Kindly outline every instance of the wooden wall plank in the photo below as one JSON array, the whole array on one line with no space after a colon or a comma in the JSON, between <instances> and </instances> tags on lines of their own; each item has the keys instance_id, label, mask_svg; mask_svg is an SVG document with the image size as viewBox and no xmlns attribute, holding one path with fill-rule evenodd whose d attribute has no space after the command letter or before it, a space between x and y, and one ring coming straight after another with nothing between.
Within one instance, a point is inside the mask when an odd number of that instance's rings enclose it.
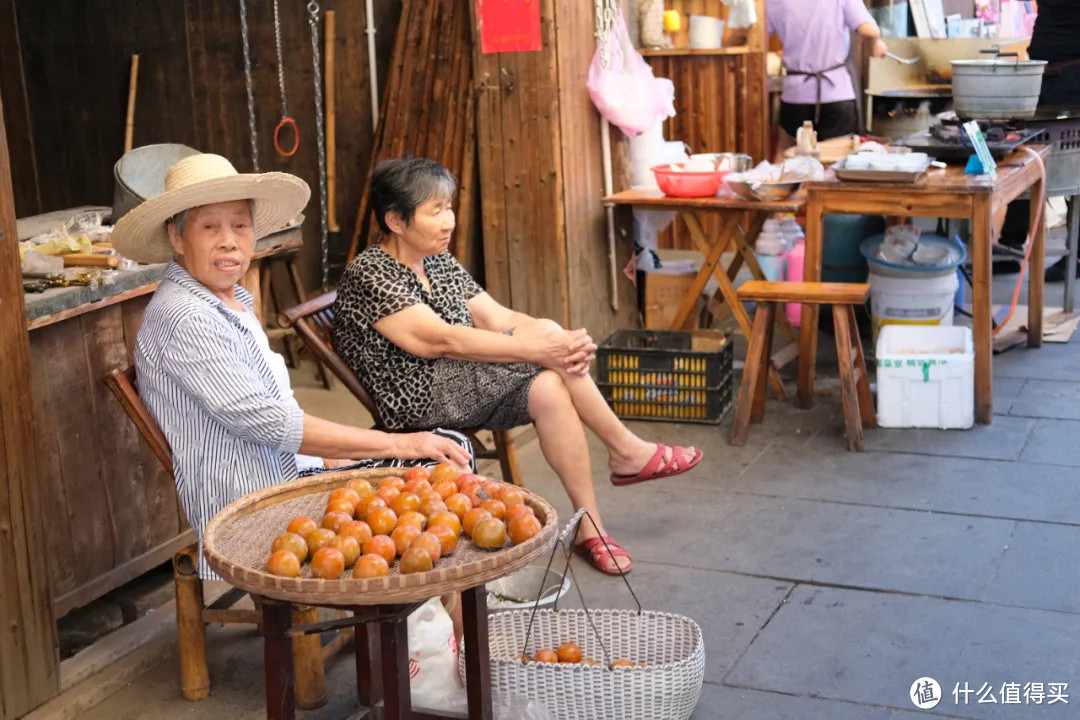
<instances>
[{"instance_id":1,"label":"wooden wall plank","mask_svg":"<svg viewBox=\"0 0 1080 720\"><path fill-rule=\"evenodd\" d=\"M31 365L17 244L12 239L17 238L11 172L2 102L0 106L0 282L0 357L4 357L4 370L0 375L0 557L6 558L0 565L0 664L0 719L14 720L58 693L58 659L55 624L49 601L48 565L41 522L40 477L34 433Z\"/></svg>"},{"instance_id":2,"label":"wooden wall plank","mask_svg":"<svg viewBox=\"0 0 1080 720\"><path fill-rule=\"evenodd\" d=\"M0 86L4 99L5 125L13 140L10 144L12 175L16 180L13 185L15 213L19 217L41 213L41 200L37 168L34 153L34 143L22 56L22 44L18 34L18 25L15 0L0 0Z\"/></svg>"}]
</instances>

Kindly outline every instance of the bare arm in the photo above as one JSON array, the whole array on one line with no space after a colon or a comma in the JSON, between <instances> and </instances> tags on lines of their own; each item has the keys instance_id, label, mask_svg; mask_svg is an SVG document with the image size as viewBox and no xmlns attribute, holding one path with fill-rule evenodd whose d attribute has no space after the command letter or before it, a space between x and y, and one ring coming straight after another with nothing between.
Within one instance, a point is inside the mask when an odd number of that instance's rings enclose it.
<instances>
[{"instance_id":1,"label":"bare arm","mask_svg":"<svg viewBox=\"0 0 1080 720\"><path fill-rule=\"evenodd\" d=\"M881 38L881 32L879 27L875 21L867 21L858 26L857 31L859 35L873 41L870 51L871 57L884 57L888 51L887 46Z\"/></svg>"},{"instance_id":2,"label":"bare arm","mask_svg":"<svg viewBox=\"0 0 1080 720\"><path fill-rule=\"evenodd\" d=\"M447 324L427 305L418 304L384 317L372 326L393 343L406 352L424 358L450 358L480 362L531 362L550 368L572 368L586 360L595 347L584 331L565 331L554 322L534 321L531 317L525 326L518 329L512 336L490 330Z\"/></svg>"},{"instance_id":3,"label":"bare arm","mask_svg":"<svg viewBox=\"0 0 1080 720\"><path fill-rule=\"evenodd\" d=\"M473 317L474 323L477 328L499 332L512 329L532 320L531 316L504 307L486 292L482 292L468 300L468 308Z\"/></svg>"},{"instance_id":4,"label":"bare arm","mask_svg":"<svg viewBox=\"0 0 1080 720\"><path fill-rule=\"evenodd\" d=\"M468 467L470 459L466 451L450 439L430 433L393 434L339 424L304 413L303 422L303 436L300 449L304 454L334 458L368 458L431 459L461 467Z\"/></svg>"}]
</instances>

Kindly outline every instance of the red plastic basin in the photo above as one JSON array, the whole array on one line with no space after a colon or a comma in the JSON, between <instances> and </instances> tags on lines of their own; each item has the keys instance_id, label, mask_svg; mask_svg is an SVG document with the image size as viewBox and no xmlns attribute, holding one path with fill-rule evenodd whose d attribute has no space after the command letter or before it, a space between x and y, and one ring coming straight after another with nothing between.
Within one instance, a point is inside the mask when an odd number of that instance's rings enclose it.
<instances>
[{"instance_id":1,"label":"red plastic basin","mask_svg":"<svg viewBox=\"0 0 1080 720\"><path fill-rule=\"evenodd\" d=\"M730 172L725 170L706 172L682 172L671 169L671 165L665 164L651 168L660 190L666 195L675 197L692 198L715 196L723 184L725 176Z\"/></svg>"}]
</instances>

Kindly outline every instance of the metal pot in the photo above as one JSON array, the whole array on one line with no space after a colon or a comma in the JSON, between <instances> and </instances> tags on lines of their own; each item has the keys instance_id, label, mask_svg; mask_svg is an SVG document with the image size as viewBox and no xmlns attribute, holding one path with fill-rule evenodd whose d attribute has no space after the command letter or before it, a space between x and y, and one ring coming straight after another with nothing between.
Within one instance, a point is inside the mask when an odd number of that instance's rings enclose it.
<instances>
[{"instance_id":1,"label":"metal pot","mask_svg":"<svg viewBox=\"0 0 1080 720\"><path fill-rule=\"evenodd\" d=\"M1031 117L1037 108L1046 61L1034 60L1007 60L1003 58L1017 53L997 54L996 59L964 60L952 60L954 108L957 116L976 119L1006 119Z\"/></svg>"},{"instance_id":2,"label":"metal pot","mask_svg":"<svg viewBox=\"0 0 1080 720\"><path fill-rule=\"evenodd\" d=\"M186 157L199 154L198 150L181 144L165 143L138 147L124 154L114 165L114 200L111 220L114 224L128 212L143 201L164 192L165 176L173 164Z\"/></svg>"}]
</instances>

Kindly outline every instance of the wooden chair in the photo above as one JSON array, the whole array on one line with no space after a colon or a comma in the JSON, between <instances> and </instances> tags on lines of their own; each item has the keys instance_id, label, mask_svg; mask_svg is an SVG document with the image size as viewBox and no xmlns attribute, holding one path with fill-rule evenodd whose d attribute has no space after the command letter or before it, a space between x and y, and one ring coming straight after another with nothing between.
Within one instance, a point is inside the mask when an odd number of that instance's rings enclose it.
<instances>
[{"instance_id":1,"label":"wooden chair","mask_svg":"<svg viewBox=\"0 0 1080 720\"><path fill-rule=\"evenodd\" d=\"M770 358L779 367L797 357L797 343L772 354L772 330L778 306L787 302L832 305L846 436L849 450L860 452L863 448L862 427L876 427L876 418L862 346L854 314L854 305L866 303L870 285L841 283L749 281L738 289L739 301L755 301L757 306L731 433L731 444L740 446L746 443L750 423L760 423L764 418L767 370Z\"/></svg>"},{"instance_id":2,"label":"wooden chair","mask_svg":"<svg viewBox=\"0 0 1080 720\"><path fill-rule=\"evenodd\" d=\"M373 399L350 368L332 347L331 342L334 318L332 306L336 299L336 291L331 291L283 312L279 317L279 324L283 327L292 327L315 357L339 379L373 416L376 429L384 429L384 424ZM514 441L508 431L493 431L494 440L493 447L489 448L476 437L480 428L458 429L468 436L473 444L476 458L499 460L503 480L521 486L521 481Z\"/></svg>"},{"instance_id":3,"label":"wooden chair","mask_svg":"<svg viewBox=\"0 0 1080 720\"><path fill-rule=\"evenodd\" d=\"M193 544L181 550L174 556L173 562L182 697L192 701L202 700L211 693L206 651L205 626L210 623L259 625L261 621L260 599L252 596L257 608L253 611L232 608L246 593L234 587L210 606L205 606L202 580L197 576L198 544ZM292 650L296 688L296 705L304 709L314 709L326 704L324 661L344 645L348 635L341 634L324 648L318 635L299 636L292 639ZM134 367L114 369L106 376L105 381L167 472L172 475L174 470L171 450L163 433L138 395ZM316 607L293 605L291 609L294 624L308 624L319 621Z\"/></svg>"}]
</instances>

